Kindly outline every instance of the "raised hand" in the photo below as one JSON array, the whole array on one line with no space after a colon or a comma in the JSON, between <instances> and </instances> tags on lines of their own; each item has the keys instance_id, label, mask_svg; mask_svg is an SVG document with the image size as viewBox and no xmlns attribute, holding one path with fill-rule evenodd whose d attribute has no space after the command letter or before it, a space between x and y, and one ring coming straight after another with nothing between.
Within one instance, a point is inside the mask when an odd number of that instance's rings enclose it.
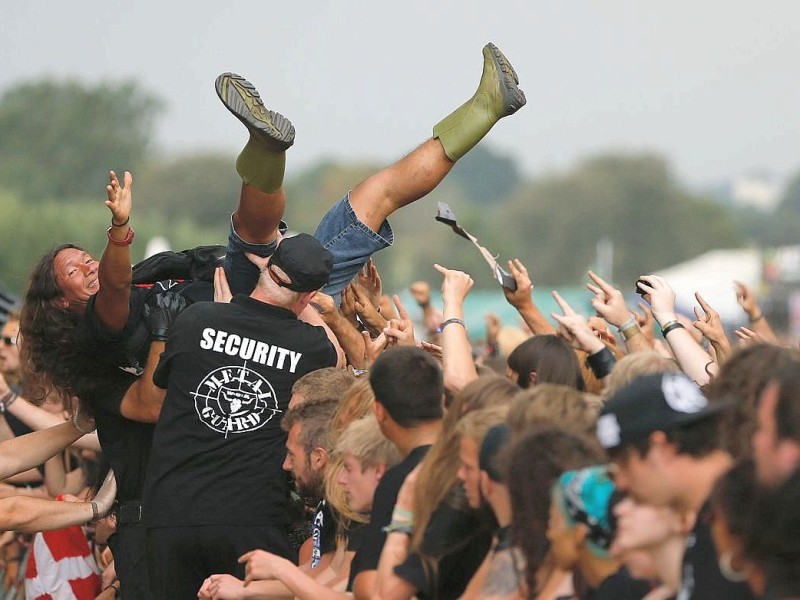
<instances>
[{"instance_id":1,"label":"raised hand","mask_svg":"<svg viewBox=\"0 0 800 600\"><path fill-rule=\"evenodd\" d=\"M121 187L115 171L109 171L109 183L106 188L107 194L107 199L104 204L111 210L112 218L111 220L113 225L120 226L126 225L130 217L132 202L132 175L127 170L124 174L123 183Z\"/></svg>"},{"instance_id":2,"label":"raised hand","mask_svg":"<svg viewBox=\"0 0 800 600\"><path fill-rule=\"evenodd\" d=\"M443 275L442 290L442 298L446 307L448 303L457 303L460 307L474 284L474 280L466 273L461 271L449 269L434 263L434 268Z\"/></svg>"},{"instance_id":3,"label":"raised hand","mask_svg":"<svg viewBox=\"0 0 800 600\"><path fill-rule=\"evenodd\" d=\"M586 352L591 355L603 349L605 346L601 340L593 333L585 317L575 312L573 308L554 290L551 294L563 312L563 316L556 313L551 313L551 316L560 324L558 334L566 340L575 348Z\"/></svg>"},{"instance_id":4,"label":"raised hand","mask_svg":"<svg viewBox=\"0 0 800 600\"><path fill-rule=\"evenodd\" d=\"M700 306L694 308L696 319L693 324L694 328L701 332L709 341L714 348L718 361L721 362L731 354L731 346L725 334L724 328L718 312L713 309L703 298L697 291L695 297Z\"/></svg>"},{"instance_id":5,"label":"raised hand","mask_svg":"<svg viewBox=\"0 0 800 600\"><path fill-rule=\"evenodd\" d=\"M390 345L416 345L413 324L413 322L402 304L398 295L394 295L393 300L400 318L390 320L387 324L383 331Z\"/></svg>"},{"instance_id":6,"label":"raised hand","mask_svg":"<svg viewBox=\"0 0 800 600\"><path fill-rule=\"evenodd\" d=\"M625 302L622 292L609 284L590 270L588 273L594 284L586 284L587 289L595 295L591 302L592 306L599 316L615 327L620 327L631 319L631 314Z\"/></svg>"},{"instance_id":7,"label":"raised hand","mask_svg":"<svg viewBox=\"0 0 800 600\"><path fill-rule=\"evenodd\" d=\"M650 304L653 315L660 325L672 320L676 319L675 308L675 303L676 295L674 291L664 278L656 275L644 275L639 278L640 285L646 293L641 297Z\"/></svg>"},{"instance_id":8,"label":"raised hand","mask_svg":"<svg viewBox=\"0 0 800 600\"><path fill-rule=\"evenodd\" d=\"M533 285L526 268L522 262L518 259L508 261L509 271L513 277L516 283L516 290L510 290L504 286L502 288L507 302L518 310L527 307L533 303L532 298Z\"/></svg>"},{"instance_id":9,"label":"raised hand","mask_svg":"<svg viewBox=\"0 0 800 600\"><path fill-rule=\"evenodd\" d=\"M362 286L368 295L371 303L376 307L380 306L380 301L382 294L382 282L377 268L371 257L360 271L357 279L358 283Z\"/></svg>"}]
</instances>

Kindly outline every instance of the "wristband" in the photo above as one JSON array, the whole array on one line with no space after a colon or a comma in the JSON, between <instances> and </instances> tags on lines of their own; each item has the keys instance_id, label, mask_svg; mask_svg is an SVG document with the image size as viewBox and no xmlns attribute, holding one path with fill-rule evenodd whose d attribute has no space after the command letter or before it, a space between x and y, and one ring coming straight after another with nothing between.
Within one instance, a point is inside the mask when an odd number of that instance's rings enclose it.
<instances>
[{"instance_id":1,"label":"wristband","mask_svg":"<svg viewBox=\"0 0 800 600\"><path fill-rule=\"evenodd\" d=\"M637 323L636 318L632 316L624 323L617 328L619 332L623 332L628 329L638 324Z\"/></svg>"},{"instance_id":2,"label":"wristband","mask_svg":"<svg viewBox=\"0 0 800 600\"><path fill-rule=\"evenodd\" d=\"M122 227L128 224L130 220L130 214L123 223L119 224L114 223L112 215L111 221L111 225L114 227Z\"/></svg>"},{"instance_id":3,"label":"wristband","mask_svg":"<svg viewBox=\"0 0 800 600\"><path fill-rule=\"evenodd\" d=\"M616 358L611 350L606 345L599 351L586 357L586 363L596 378L601 379L610 373L616 363Z\"/></svg>"},{"instance_id":4,"label":"wristband","mask_svg":"<svg viewBox=\"0 0 800 600\"><path fill-rule=\"evenodd\" d=\"M634 323L634 324L620 331L626 341L641 333L642 333L641 329L638 324L639 323Z\"/></svg>"},{"instance_id":5,"label":"wristband","mask_svg":"<svg viewBox=\"0 0 800 600\"><path fill-rule=\"evenodd\" d=\"M442 323L436 330L437 333L441 333L448 325L455 324L459 324L467 331L466 325L462 319L456 318L449 318Z\"/></svg>"},{"instance_id":6,"label":"wristband","mask_svg":"<svg viewBox=\"0 0 800 600\"><path fill-rule=\"evenodd\" d=\"M413 531L413 524L408 521L395 521L393 520L390 524L381 529L386 533L402 533L406 535L412 535Z\"/></svg>"},{"instance_id":7,"label":"wristband","mask_svg":"<svg viewBox=\"0 0 800 600\"><path fill-rule=\"evenodd\" d=\"M661 329L662 337L666 338L667 334L672 331L676 329L681 329L681 328L685 329L684 325L677 321L674 321L669 323Z\"/></svg>"},{"instance_id":8,"label":"wristband","mask_svg":"<svg viewBox=\"0 0 800 600\"><path fill-rule=\"evenodd\" d=\"M404 522L413 522L413 518L414 516L412 511L396 507L395 507L393 511L392 517L392 521L395 522L403 521Z\"/></svg>"},{"instance_id":9,"label":"wristband","mask_svg":"<svg viewBox=\"0 0 800 600\"><path fill-rule=\"evenodd\" d=\"M88 522L93 523L97 521L99 517L99 510L98 505L96 501L91 501L90 503L92 510L93 515L91 520Z\"/></svg>"},{"instance_id":10,"label":"wristband","mask_svg":"<svg viewBox=\"0 0 800 600\"><path fill-rule=\"evenodd\" d=\"M107 230L107 237L110 244L120 247L129 246L132 242L134 238L134 230L129 227L126 236L123 240L118 240L112 237L111 233L113 228L109 227Z\"/></svg>"},{"instance_id":11,"label":"wristband","mask_svg":"<svg viewBox=\"0 0 800 600\"><path fill-rule=\"evenodd\" d=\"M9 391L0 401L0 413L5 413L8 406L10 406L18 397L18 395L12 391Z\"/></svg>"}]
</instances>

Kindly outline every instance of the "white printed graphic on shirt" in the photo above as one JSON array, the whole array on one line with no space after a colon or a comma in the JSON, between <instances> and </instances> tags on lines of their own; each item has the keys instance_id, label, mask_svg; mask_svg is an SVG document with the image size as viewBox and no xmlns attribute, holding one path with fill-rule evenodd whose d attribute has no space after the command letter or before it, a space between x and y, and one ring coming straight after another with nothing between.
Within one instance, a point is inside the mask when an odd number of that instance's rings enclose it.
<instances>
[{"instance_id":1,"label":"white printed graphic on shirt","mask_svg":"<svg viewBox=\"0 0 800 600\"><path fill-rule=\"evenodd\" d=\"M197 413L201 421L211 429L226 435L250 432L259 429L272 419L275 414L279 412L275 392L268 380L256 371L249 369L246 362L244 366L229 366L217 368L204 377L193 394Z\"/></svg>"}]
</instances>

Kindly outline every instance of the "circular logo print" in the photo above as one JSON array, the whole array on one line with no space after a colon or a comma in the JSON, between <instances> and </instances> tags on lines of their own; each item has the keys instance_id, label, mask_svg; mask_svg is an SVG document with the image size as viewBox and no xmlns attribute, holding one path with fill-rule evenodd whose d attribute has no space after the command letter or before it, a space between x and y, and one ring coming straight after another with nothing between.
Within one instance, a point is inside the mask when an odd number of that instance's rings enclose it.
<instances>
[{"instance_id":1,"label":"circular logo print","mask_svg":"<svg viewBox=\"0 0 800 600\"><path fill-rule=\"evenodd\" d=\"M213 430L226 435L250 432L259 429L272 419L278 411L276 395L269 381L256 371L241 366L230 366L217 368L204 377L193 394L197 413L201 421Z\"/></svg>"}]
</instances>

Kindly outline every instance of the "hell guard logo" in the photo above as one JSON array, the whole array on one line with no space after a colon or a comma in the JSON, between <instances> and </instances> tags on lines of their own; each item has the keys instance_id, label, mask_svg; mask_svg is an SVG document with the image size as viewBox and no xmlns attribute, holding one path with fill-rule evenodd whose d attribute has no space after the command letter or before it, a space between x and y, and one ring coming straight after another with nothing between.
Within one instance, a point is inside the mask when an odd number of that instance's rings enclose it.
<instances>
[{"instance_id":1,"label":"hell guard logo","mask_svg":"<svg viewBox=\"0 0 800 600\"><path fill-rule=\"evenodd\" d=\"M262 427L278 413L277 400L274 390L268 380L257 372L248 368L244 366L229 366L217 368L204 377L193 394L197 413L201 421L211 429L225 435L251 432Z\"/></svg>"}]
</instances>

